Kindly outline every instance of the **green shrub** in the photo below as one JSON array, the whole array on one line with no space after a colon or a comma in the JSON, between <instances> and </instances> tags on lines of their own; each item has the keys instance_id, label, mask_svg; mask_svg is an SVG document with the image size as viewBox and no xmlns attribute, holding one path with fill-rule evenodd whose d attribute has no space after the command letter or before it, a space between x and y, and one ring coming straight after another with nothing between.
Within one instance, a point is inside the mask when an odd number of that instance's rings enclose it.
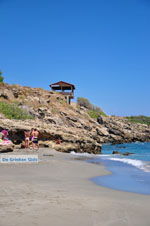
<instances>
[{"instance_id":1,"label":"green shrub","mask_svg":"<svg viewBox=\"0 0 150 226\"><path fill-rule=\"evenodd\" d=\"M82 107L84 107L88 109L92 109L92 105L88 99L87 98L79 97L77 99L77 104Z\"/></svg>"},{"instance_id":2,"label":"green shrub","mask_svg":"<svg viewBox=\"0 0 150 226\"><path fill-rule=\"evenodd\" d=\"M1 84L4 80L4 77L2 76L2 72L0 70L0 82Z\"/></svg>"},{"instance_id":3,"label":"green shrub","mask_svg":"<svg viewBox=\"0 0 150 226\"><path fill-rule=\"evenodd\" d=\"M137 123L145 124L150 125L150 117L146 116L145 116L139 115L141 116L132 116L126 117L130 122Z\"/></svg>"},{"instance_id":4,"label":"green shrub","mask_svg":"<svg viewBox=\"0 0 150 226\"><path fill-rule=\"evenodd\" d=\"M77 98L77 101L78 105L84 107L88 109L88 113L91 118L98 118L98 116L107 116L100 107L97 106L92 104L88 99L82 97L78 97L80 98Z\"/></svg>"},{"instance_id":5,"label":"green shrub","mask_svg":"<svg viewBox=\"0 0 150 226\"><path fill-rule=\"evenodd\" d=\"M6 117L10 119L15 119L22 120L29 119L33 119L34 117L24 110L19 107L15 104L12 104L4 102L0 102L0 113L1 113Z\"/></svg>"},{"instance_id":6,"label":"green shrub","mask_svg":"<svg viewBox=\"0 0 150 226\"><path fill-rule=\"evenodd\" d=\"M98 112L94 110L89 110L88 113L91 118L98 118L100 116L108 116L103 112Z\"/></svg>"}]
</instances>

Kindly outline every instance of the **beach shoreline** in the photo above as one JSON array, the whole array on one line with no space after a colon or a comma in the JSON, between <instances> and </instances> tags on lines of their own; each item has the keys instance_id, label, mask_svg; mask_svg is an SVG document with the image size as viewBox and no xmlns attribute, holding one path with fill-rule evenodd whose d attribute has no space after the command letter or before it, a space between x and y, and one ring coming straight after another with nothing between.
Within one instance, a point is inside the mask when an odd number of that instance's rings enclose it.
<instances>
[{"instance_id":1,"label":"beach shoreline","mask_svg":"<svg viewBox=\"0 0 150 226\"><path fill-rule=\"evenodd\" d=\"M12 153L13 155L26 154L38 154L41 161L39 163L5 164L0 164L0 179L1 183L0 204L2 208L0 210L0 226L24 226L28 224L28 226L40 225L49 226L47 225L58 226L75 226L79 225L92 226L114 226L137 225L149 226L150 224L149 210L150 206L150 196L114 190L94 184L90 179L94 177L109 174L103 165L91 164L84 161L74 160L74 157L70 154L62 153L49 149L40 149L38 152L30 150L17 150Z\"/></svg>"}]
</instances>

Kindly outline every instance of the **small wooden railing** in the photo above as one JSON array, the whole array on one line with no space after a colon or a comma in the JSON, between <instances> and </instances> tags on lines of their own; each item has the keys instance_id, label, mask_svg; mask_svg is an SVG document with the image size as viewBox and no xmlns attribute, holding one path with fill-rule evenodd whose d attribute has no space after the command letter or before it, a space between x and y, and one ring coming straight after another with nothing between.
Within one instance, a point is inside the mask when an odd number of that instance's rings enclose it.
<instances>
[{"instance_id":1,"label":"small wooden railing","mask_svg":"<svg viewBox=\"0 0 150 226\"><path fill-rule=\"evenodd\" d=\"M72 92L59 92L62 94L68 96L74 97L74 93Z\"/></svg>"}]
</instances>

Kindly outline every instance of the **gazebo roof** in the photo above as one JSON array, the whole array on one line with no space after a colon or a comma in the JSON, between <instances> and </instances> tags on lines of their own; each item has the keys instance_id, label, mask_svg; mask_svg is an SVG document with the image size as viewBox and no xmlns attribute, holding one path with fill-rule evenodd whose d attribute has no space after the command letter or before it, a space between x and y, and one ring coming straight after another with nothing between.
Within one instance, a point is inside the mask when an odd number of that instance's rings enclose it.
<instances>
[{"instance_id":1,"label":"gazebo roof","mask_svg":"<svg viewBox=\"0 0 150 226\"><path fill-rule=\"evenodd\" d=\"M60 81L59 82L51 84L50 87L55 89L56 87L56 89L60 87L63 87L66 88L64 87L69 88L69 86L71 90L71 88L75 89L75 86L72 84L66 82Z\"/></svg>"}]
</instances>

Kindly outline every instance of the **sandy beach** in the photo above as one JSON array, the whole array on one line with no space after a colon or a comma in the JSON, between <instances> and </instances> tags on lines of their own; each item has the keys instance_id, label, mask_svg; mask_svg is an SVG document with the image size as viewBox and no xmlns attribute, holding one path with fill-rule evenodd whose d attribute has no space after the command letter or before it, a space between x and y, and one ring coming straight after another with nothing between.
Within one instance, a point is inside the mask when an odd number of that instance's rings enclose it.
<instances>
[{"instance_id":1,"label":"sandy beach","mask_svg":"<svg viewBox=\"0 0 150 226\"><path fill-rule=\"evenodd\" d=\"M91 164L80 160L75 160L71 154L66 154L47 149L40 149L38 152L40 163L8 164L0 164L0 180L1 184L0 201L0 226L42 226L80 226L128 226L150 226L150 216L149 212L150 206L150 196L126 192L118 191L98 186L89 180L89 178L102 175L109 173L102 165ZM37 152L29 150L20 152L16 150L13 154L37 154Z\"/></svg>"}]
</instances>

